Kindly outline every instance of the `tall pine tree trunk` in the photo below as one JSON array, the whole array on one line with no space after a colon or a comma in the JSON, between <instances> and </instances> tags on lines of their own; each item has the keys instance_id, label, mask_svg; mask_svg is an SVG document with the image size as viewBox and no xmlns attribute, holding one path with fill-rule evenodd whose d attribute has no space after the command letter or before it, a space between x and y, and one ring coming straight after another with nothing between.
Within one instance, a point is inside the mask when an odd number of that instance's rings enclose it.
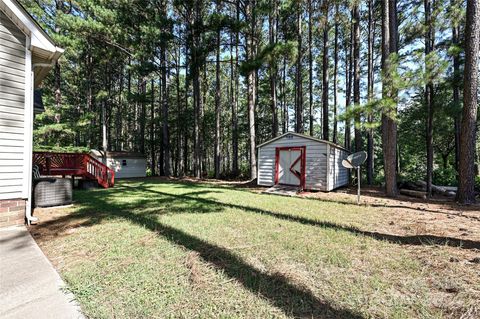
<instances>
[{"instance_id":1,"label":"tall pine tree trunk","mask_svg":"<svg viewBox=\"0 0 480 319\"><path fill-rule=\"evenodd\" d=\"M350 34L349 41L346 42L345 47L346 50L345 55L346 62L345 69L346 70L345 74L346 94L345 92L346 98L346 111L348 114L348 110L351 105L352 76L353 60L353 24L351 24ZM351 146L351 123L348 115L345 120L345 142L344 142L346 150L350 150Z\"/></svg>"},{"instance_id":2,"label":"tall pine tree trunk","mask_svg":"<svg viewBox=\"0 0 480 319\"><path fill-rule=\"evenodd\" d=\"M220 49L221 51L220 42L221 32L219 28L217 31L216 44L216 53L215 90L215 128L214 163L214 170L215 178L218 179L220 178L221 163L221 105L221 94L220 71ZM217 0L217 12L221 11L220 10L219 0Z\"/></svg>"},{"instance_id":3,"label":"tall pine tree trunk","mask_svg":"<svg viewBox=\"0 0 480 319\"><path fill-rule=\"evenodd\" d=\"M368 67L367 86L368 102L371 103L373 99L374 79L374 50L375 34L374 13L373 8L374 4L374 0L369 0L368 5ZM374 120L373 114L369 113L367 119L370 126L368 129L367 152L367 184L371 186L373 182L374 162L374 139L373 137L374 131L372 127Z\"/></svg>"},{"instance_id":4,"label":"tall pine tree trunk","mask_svg":"<svg viewBox=\"0 0 480 319\"><path fill-rule=\"evenodd\" d=\"M335 23L334 30L335 30L334 35L334 57L333 86L333 96L334 100L333 111L333 136L332 140L335 145L338 141L337 135L338 131L337 112L337 88L338 82L337 84L338 70L338 36L339 30L338 15L339 4L338 6L338 2L335 6L335 14L334 19Z\"/></svg>"},{"instance_id":5,"label":"tall pine tree trunk","mask_svg":"<svg viewBox=\"0 0 480 319\"><path fill-rule=\"evenodd\" d=\"M460 107L460 82L461 84L460 63L459 55L456 51L453 55L453 76L452 80L453 102L454 106L456 109ZM461 119L460 117L461 113L460 112L456 113L454 117L454 123L455 145L455 169L457 173L457 180L458 180L460 149L460 123ZM452 31L452 45L455 47L459 45L459 27L457 22L453 22ZM452 10L455 10L456 3L455 0L451 0Z\"/></svg>"},{"instance_id":6,"label":"tall pine tree trunk","mask_svg":"<svg viewBox=\"0 0 480 319\"><path fill-rule=\"evenodd\" d=\"M93 58L90 54L88 54L87 59L87 94L86 98L87 108L88 112L93 112L94 103L93 102L94 99L93 94L93 82L92 78L93 78L92 62ZM93 144L93 131L95 130L91 129L88 135L88 144L89 148L92 148ZM90 119L90 124L91 128L95 127L94 126L94 119Z\"/></svg>"},{"instance_id":7,"label":"tall pine tree trunk","mask_svg":"<svg viewBox=\"0 0 480 319\"><path fill-rule=\"evenodd\" d=\"M150 166L152 176L156 176L156 162L155 160L156 156L155 149L156 151L155 144L155 88L154 81L152 78L151 83L151 100L150 121L150 142L151 164L151 168Z\"/></svg>"},{"instance_id":8,"label":"tall pine tree trunk","mask_svg":"<svg viewBox=\"0 0 480 319\"><path fill-rule=\"evenodd\" d=\"M54 67L54 89L55 99L56 113L54 117L56 123L60 123L60 112L62 99L61 86L61 69L60 62L57 60ZM65 8L64 7L64 2L60 0L55 0L56 15L61 12L63 13ZM61 30L59 25L55 22L55 33L60 35ZM58 20L59 16L56 16L57 21Z\"/></svg>"},{"instance_id":9,"label":"tall pine tree trunk","mask_svg":"<svg viewBox=\"0 0 480 319\"><path fill-rule=\"evenodd\" d=\"M353 100L355 106L360 105L360 21L359 4L356 0L352 11L353 19L353 58L354 62L353 69L353 74L354 78L353 83ZM355 151L357 152L362 149L362 139L360 127L361 123L359 122L361 121L359 113L355 112L354 120L355 124L354 126L355 140Z\"/></svg>"},{"instance_id":10,"label":"tall pine tree trunk","mask_svg":"<svg viewBox=\"0 0 480 319\"><path fill-rule=\"evenodd\" d=\"M139 90L141 94L139 121L139 150L141 154L145 154L145 138L146 116L146 80L144 76L140 77Z\"/></svg>"},{"instance_id":11,"label":"tall pine tree trunk","mask_svg":"<svg viewBox=\"0 0 480 319\"><path fill-rule=\"evenodd\" d=\"M282 109L283 117L282 126L282 130L284 134L289 131L289 122L288 105L286 99L286 66L287 64L286 59L284 56L283 62L281 83L282 83L281 87L282 89L281 93L282 97Z\"/></svg>"},{"instance_id":12,"label":"tall pine tree trunk","mask_svg":"<svg viewBox=\"0 0 480 319\"><path fill-rule=\"evenodd\" d=\"M208 89L210 86L208 80L210 79L207 77L206 70L207 66L206 65L204 56L201 56L201 62L202 66L201 69L202 73L201 74L201 82L202 102L199 109L201 127L200 144L200 148L202 156L202 176L206 175L207 171L211 169L210 165L210 161L211 157L207 153L207 149L204 142L205 138L206 130L204 118L205 112L205 107L207 104L207 97Z\"/></svg>"},{"instance_id":13,"label":"tall pine tree trunk","mask_svg":"<svg viewBox=\"0 0 480 319\"><path fill-rule=\"evenodd\" d=\"M197 77L195 70L192 74L193 89L194 103L194 159L193 163L194 175L197 178L201 178L201 171L202 173L201 165L200 142L199 143L200 137L200 132L199 113L198 109L201 102L199 101L200 97L199 90L199 79L194 77Z\"/></svg>"},{"instance_id":14,"label":"tall pine tree trunk","mask_svg":"<svg viewBox=\"0 0 480 319\"><path fill-rule=\"evenodd\" d=\"M329 30L329 20L328 22L329 6L328 1L324 1L323 8L324 19L323 34L323 44L322 67L322 98L323 120L322 130L323 130L322 138L327 141L329 140L329 76L329 58L328 54L329 48L328 36Z\"/></svg>"},{"instance_id":15,"label":"tall pine tree trunk","mask_svg":"<svg viewBox=\"0 0 480 319\"><path fill-rule=\"evenodd\" d=\"M257 178L256 155L256 144L255 121L255 108L256 100L255 102L256 93L255 74L255 70L251 68L248 72L247 77L247 99L248 119L249 133L250 147L249 151L250 165L250 177L252 180ZM253 59L254 49L254 42L255 22L253 16L253 5L252 1L248 0L246 2L246 13L249 20L249 31L246 37L246 57L247 61Z\"/></svg>"},{"instance_id":16,"label":"tall pine tree trunk","mask_svg":"<svg viewBox=\"0 0 480 319\"><path fill-rule=\"evenodd\" d=\"M183 153L184 173L188 175L191 170L189 159L189 127L185 125L183 135ZM186 61L185 72L186 72L185 76L184 89L185 93L184 98L184 112L183 112L185 119L188 113L189 98L190 86L190 80L191 74L190 69L191 63L187 57ZM188 57L190 46L189 48L190 41L187 41L185 49L185 56Z\"/></svg>"},{"instance_id":17,"label":"tall pine tree trunk","mask_svg":"<svg viewBox=\"0 0 480 319\"><path fill-rule=\"evenodd\" d=\"M297 133L304 133L304 123L303 104L302 65L303 56L302 37L302 1L298 1L297 4L297 51L296 74L296 104L296 124L295 128Z\"/></svg>"},{"instance_id":18,"label":"tall pine tree trunk","mask_svg":"<svg viewBox=\"0 0 480 319\"><path fill-rule=\"evenodd\" d=\"M133 150L133 128L131 111L129 108L128 112L127 123L127 130L130 134L127 134L127 143L126 143L129 150ZM132 105L131 101L132 91L132 78L131 65L131 61L129 57L128 73L127 74L127 104L131 109Z\"/></svg>"},{"instance_id":19,"label":"tall pine tree trunk","mask_svg":"<svg viewBox=\"0 0 480 319\"><path fill-rule=\"evenodd\" d=\"M161 72L162 80L162 118L162 143L164 155L164 164L163 162L164 170L164 175L168 177L171 175L170 164L170 148L169 125L169 94L167 79L168 81L167 58L167 54L165 44L162 44L161 50L161 54L162 74Z\"/></svg>"},{"instance_id":20,"label":"tall pine tree trunk","mask_svg":"<svg viewBox=\"0 0 480 319\"><path fill-rule=\"evenodd\" d=\"M434 32L432 18L432 13L433 9L431 0L424 0L425 22L426 29L425 40L425 69L427 82L425 88L425 101L427 118L426 121L426 147L427 161L426 184L426 189L427 197L430 198L432 194L433 162L433 121L434 89L431 77L431 73L432 71L429 66L428 60L433 49L434 39Z\"/></svg>"},{"instance_id":21,"label":"tall pine tree trunk","mask_svg":"<svg viewBox=\"0 0 480 319\"><path fill-rule=\"evenodd\" d=\"M239 42L239 33L238 30L235 34L235 61L232 55L233 47L230 48L231 52L231 71L232 93L232 106L231 104L232 112L231 110L232 116L232 174L237 177L239 169L238 162L238 136L239 138L238 129L238 98L239 88L238 65L238 56L239 52L238 48ZM236 8L237 22L239 19L239 9L237 4ZM233 37L230 38L233 40Z\"/></svg>"},{"instance_id":22,"label":"tall pine tree trunk","mask_svg":"<svg viewBox=\"0 0 480 319\"><path fill-rule=\"evenodd\" d=\"M106 99L103 99L102 104L101 112L102 122L102 152L103 150L102 159L104 164L106 164L107 153L108 149L107 130L107 125L106 106Z\"/></svg>"},{"instance_id":23,"label":"tall pine tree trunk","mask_svg":"<svg viewBox=\"0 0 480 319\"><path fill-rule=\"evenodd\" d=\"M107 107L108 95L102 98L101 114L102 134L102 141L103 159L103 163L107 165L107 153L109 145L108 142L108 126ZM109 66L105 65L104 76L105 74L104 83L104 87L106 87L108 82L107 76L108 74L108 67Z\"/></svg>"},{"instance_id":24,"label":"tall pine tree trunk","mask_svg":"<svg viewBox=\"0 0 480 319\"><path fill-rule=\"evenodd\" d=\"M309 71L309 130L310 136L314 136L314 120L313 99L313 55L312 51L313 31L313 21L312 17L313 15L312 0L308 0L308 12L309 16L308 27L308 49Z\"/></svg>"},{"instance_id":25,"label":"tall pine tree trunk","mask_svg":"<svg viewBox=\"0 0 480 319\"><path fill-rule=\"evenodd\" d=\"M183 177L185 173L184 165L183 150L183 144L184 126L183 119L184 121L183 105L181 97L180 84L180 71L181 51L179 46L176 52L176 73L175 77L176 83L176 92L177 114L177 146L176 144L177 152L177 172L176 176Z\"/></svg>"},{"instance_id":26,"label":"tall pine tree trunk","mask_svg":"<svg viewBox=\"0 0 480 319\"><path fill-rule=\"evenodd\" d=\"M203 1L195 1L194 23L192 25L192 33L193 45L191 50L192 74L194 105L194 173L195 177L200 178L202 177L203 169L203 129L202 131L203 121L202 115L203 107L203 101L201 89L201 76L200 72L201 68L200 48L200 39L201 35L200 32L202 17L201 9L203 5Z\"/></svg>"},{"instance_id":27,"label":"tall pine tree trunk","mask_svg":"<svg viewBox=\"0 0 480 319\"><path fill-rule=\"evenodd\" d=\"M465 57L463 103L463 113L461 125L460 142L459 181L459 185L457 195L457 200L463 204L475 203L475 193L474 189L475 181L475 165L476 131L478 100L478 66L480 39L480 2L477 0L467 0L466 26L465 33Z\"/></svg>"},{"instance_id":28,"label":"tall pine tree trunk","mask_svg":"<svg viewBox=\"0 0 480 319\"><path fill-rule=\"evenodd\" d=\"M124 79L124 69L123 64L120 71L118 105L116 123L116 151L123 150L124 146L123 143L124 129L123 120L124 116L123 109L123 99Z\"/></svg>"},{"instance_id":29,"label":"tall pine tree trunk","mask_svg":"<svg viewBox=\"0 0 480 319\"><path fill-rule=\"evenodd\" d=\"M384 99L389 101L389 105L385 107L382 113L382 144L384 160L385 190L387 196L395 197L398 193L396 173L397 167L397 125L395 121L397 109L396 103L397 97L397 91L393 84L392 76L390 73L392 68L390 59L391 55L397 53L397 30L398 28L396 18L396 0L384 0L382 3L382 70L384 75L382 89L382 94Z\"/></svg>"},{"instance_id":30,"label":"tall pine tree trunk","mask_svg":"<svg viewBox=\"0 0 480 319\"><path fill-rule=\"evenodd\" d=\"M112 77L111 70L106 70L108 71L106 86L107 91L106 106L106 113L107 119L106 117L107 125L107 142L109 150L111 150L112 146L112 133L111 135L112 127L111 123L112 119L112 103L111 105L112 97Z\"/></svg>"},{"instance_id":31,"label":"tall pine tree trunk","mask_svg":"<svg viewBox=\"0 0 480 319\"><path fill-rule=\"evenodd\" d=\"M278 132L278 125L277 102L277 61L272 61L274 62L270 62L269 68L270 92L270 98L272 118L272 138L276 137ZM276 30L277 8L277 0L272 0L273 13L274 14L270 13L269 18L269 42L272 47L276 44Z\"/></svg>"}]
</instances>

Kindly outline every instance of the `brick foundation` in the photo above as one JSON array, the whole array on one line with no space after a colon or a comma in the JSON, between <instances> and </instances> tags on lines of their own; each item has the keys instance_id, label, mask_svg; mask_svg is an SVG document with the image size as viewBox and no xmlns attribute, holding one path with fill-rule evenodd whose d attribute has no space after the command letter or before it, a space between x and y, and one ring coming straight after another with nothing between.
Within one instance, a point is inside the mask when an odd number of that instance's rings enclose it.
<instances>
[{"instance_id":1,"label":"brick foundation","mask_svg":"<svg viewBox=\"0 0 480 319\"><path fill-rule=\"evenodd\" d=\"M23 199L11 199L7 200L0 200L0 228L3 227L18 225L23 225L25 222L25 213L26 201Z\"/></svg>"}]
</instances>

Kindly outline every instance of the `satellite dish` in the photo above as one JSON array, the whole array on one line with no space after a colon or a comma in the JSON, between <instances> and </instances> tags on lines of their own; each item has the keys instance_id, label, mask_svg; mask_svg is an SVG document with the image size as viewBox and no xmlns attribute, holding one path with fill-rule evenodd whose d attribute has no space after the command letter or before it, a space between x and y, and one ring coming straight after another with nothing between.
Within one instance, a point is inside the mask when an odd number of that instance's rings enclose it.
<instances>
[{"instance_id":1,"label":"satellite dish","mask_svg":"<svg viewBox=\"0 0 480 319\"><path fill-rule=\"evenodd\" d=\"M367 158L367 154L365 151L361 151L352 154L347 157L347 161L355 168L356 168L363 164Z\"/></svg>"},{"instance_id":2,"label":"satellite dish","mask_svg":"<svg viewBox=\"0 0 480 319\"><path fill-rule=\"evenodd\" d=\"M350 162L346 159L345 159L342 161L342 165L346 168L350 169L354 168Z\"/></svg>"},{"instance_id":3,"label":"satellite dish","mask_svg":"<svg viewBox=\"0 0 480 319\"><path fill-rule=\"evenodd\" d=\"M352 154L342 161L342 165L346 168L350 169L352 168L356 168L357 170L358 185L357 196L357 204L360 204L360 166L364 163L367 158L367 154L365 151L361 151Z\"/></svg>"}]
</instances>

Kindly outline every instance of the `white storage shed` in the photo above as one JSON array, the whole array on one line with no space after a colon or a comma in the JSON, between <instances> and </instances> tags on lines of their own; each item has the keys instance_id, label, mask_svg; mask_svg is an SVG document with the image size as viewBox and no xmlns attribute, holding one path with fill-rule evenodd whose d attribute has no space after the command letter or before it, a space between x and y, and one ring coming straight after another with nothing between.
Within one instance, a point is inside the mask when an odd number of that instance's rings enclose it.
<instances>
[{"instance_id":1,"label":"white storage shed","mask_svg":"<svg viewBox=\"0 0 480 319\"><path fill-rule=\"evenodd\" d=\"M134 152L117 151L115 152L107 152L106 157L106 165L115 171L115 179L120 178L125 178L146 177L146 169L147 161L146 156L140 153ZM103 152L96 150L92 150L90 154L100 161L103 162Z\"/></svg>"},{"instance_id":2,"label":"white storage shed","mask_svg":"<svg viewBox=\"0 0 480 319\"><path fill-rule=\"evenodd\" d=\"M330 142L314 138L310 136L289 132L266 142L258 146L258 175L257 183L262 186L287 185L300 187L301 189L310 190L330 191L339 187L347 185L349 180L349 170L343 167L341 163L349 154L349 151L342 147Z\"/></svg>"}]
</instances>

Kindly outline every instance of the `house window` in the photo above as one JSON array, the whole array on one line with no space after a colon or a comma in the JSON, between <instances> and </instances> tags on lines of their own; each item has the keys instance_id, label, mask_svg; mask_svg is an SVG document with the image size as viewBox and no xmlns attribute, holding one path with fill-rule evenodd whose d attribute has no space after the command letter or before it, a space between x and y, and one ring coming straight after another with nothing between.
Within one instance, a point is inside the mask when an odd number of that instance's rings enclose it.
<instances>
[{"instance_id":1,"label":"house window","mask_svg":"<svg viewBox=\"0 0 480 319\"><path fill-rule=\"evenodd\" d=\"M124 159L122 161L122 166L127 166L127 161L128 160Z\"/></svg>"}]
</instances>

